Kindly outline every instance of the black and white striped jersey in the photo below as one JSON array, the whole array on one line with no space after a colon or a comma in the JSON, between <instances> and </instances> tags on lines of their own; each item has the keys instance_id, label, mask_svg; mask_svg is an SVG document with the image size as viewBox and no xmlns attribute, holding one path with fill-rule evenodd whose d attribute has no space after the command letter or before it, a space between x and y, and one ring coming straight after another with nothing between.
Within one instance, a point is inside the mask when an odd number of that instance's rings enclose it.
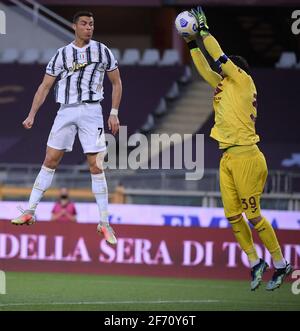
<instances>
[{"instance_id":1,"label":"black and white striped jersey","mask_svg":"<svg viewBox=\"0 0 300 331\"><path fill-rule=\"evenodd\" d=\"M92 40L87 45L82 48L76 47L73 42L64 47L60 48L47 65L46 72L47 74L55 77L59 76L59 79L55 87L55 94L56 102L63 104L73 104L88 100L91 101L101 101L103 98L103 82L105 71L113 71L119 66L114 56L107 46L102 43Z\"/></svg>"}]
</instances>

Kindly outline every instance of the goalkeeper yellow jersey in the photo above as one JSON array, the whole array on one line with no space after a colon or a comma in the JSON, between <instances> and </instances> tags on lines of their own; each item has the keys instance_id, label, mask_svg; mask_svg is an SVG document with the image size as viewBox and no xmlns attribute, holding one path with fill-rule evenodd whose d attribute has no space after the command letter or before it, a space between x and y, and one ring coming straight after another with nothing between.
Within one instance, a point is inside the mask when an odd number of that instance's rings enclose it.
<instances>
[{"instance_id":1,"label":"goalkeeper yellow jersey","mask_svg":"<svg viewBox=\"0 0 300 331\"><path fill-rule=\"evenodd\" d=\"M219 148L222 149L237 145L245 146L255 144L259 141L259 137L256 133L255 126L256 117L257 117L256 101L257 93L255 85L250 75L238 67L229 59L226 63L222 64L222 70L225 75L225 79L220 75L211 69L205 57L199 48L193 48L191 52L192 59L199 73L215 90L213 105L215 113L215 124L211 131L211 137L219 142ZM206 49L215 61L223 54L224 54L219 45L213 36L210 35L204 39L204 44Z\"/></svg>"},{"instance_id":2,"label":"goalkeeper yellow jersey","mask_svg":"<svg viewBox=\"0 0 300 331\"><path fill-rule=\"evenodd\" d=\"M259 141L259 137L256 133L255 128L255 121L257 116L256 103L257 92L252 78L242 70L235 66L232 66L230 75L221 80L215 90L213 102L213 106L215 113L215 124L211 131L211 137L215 139L219 142L219 147L222 149L235 145L253 145Z\"/></svg>"}]
</instances>

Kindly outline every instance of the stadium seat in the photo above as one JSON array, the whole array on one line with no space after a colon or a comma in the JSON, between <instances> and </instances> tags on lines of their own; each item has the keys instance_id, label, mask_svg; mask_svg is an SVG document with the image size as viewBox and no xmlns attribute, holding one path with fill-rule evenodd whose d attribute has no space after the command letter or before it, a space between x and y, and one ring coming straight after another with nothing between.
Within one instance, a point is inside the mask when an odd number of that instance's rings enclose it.
<instances>
[{"instance_id":1,"label":"stadium seat","mask_svg":"<svg viewBox=\"0 0 300 331\"><path fill-rule=\"evenodd\" d=\"M19 63L24 64L31 64L37 62L40 56L40 52L38 49L32 48L28 48L30 49L25 49L22 53L18 60Z\"/></svg>"},{"instance_id":2,"label":"stadium seat","mask_svg":"<svg viewBox=\"0 0 300 331\"><path fill-rule=\"evenodd\" d=\"M38 59L38 63L43 64L48 64L48 63L52 57L56 54L57 50L52 48L48 48L50 49L46 49L42 50L40 58Z\"/></svg>"},{"instance_id":3,"label":"stadium seat","mask_svg":"<svg viewBox=\"0 0 300 331\"><path fill-rule=\"evenodd\" d=\"M183 84L189 83L192 79L192 72L190 66L186 65L184 70L184 74L180 77L179 82Z\"/></svg>"},{"instance_id":4,"label":"stadium seat","mask_svg":"<svg viewBox=\"0 0 300 331\"><path fill-rule=\"evenodd\" d=\"M166 98L169 100L174 100L179 97L180 93L179 92L179 87L177 82L174 82L168 91L166 95Z\"/></svg>"},{"instance_id":5,"label":"stadium seat","mask_svg":"<svg viewBox=\"0 0 300 331\"><path fill-rule=\"evenodd\" d=\"M154 129L155 125L155 123L154 116L151 114L149 114L146 121L142 127L141 128L141 132L143 133L147 133Z\"/></svg>"},{"instance_id":6,"label":"stadium seat","mask_svg":"<svg viewBox=\"0 0 300 331\"><path fill-rule=\"evenodd\" d=\"M121 53L119 49L117 48L111 48L111 50L114 56L117 61L120 61L121 55Z\"/></svg>"},{"instance_id":7,"label":"stadium seat","mask_svg":"<svg viewBox=\"0 0 300 331\"><path fill-rule=\"evenodd\" d=\"M11 63L16 62L19 56L19 50L11 48L6 48L8 49L3 50L0 55L0 63Z\"/></svg>"},{"instance_id":8,"label":"stadium seat","mask_svg":"<svg viewBox=\"0 0 300 331\"><path fill-rule=\"evenodd\" d=\"M166 114L168 109L167 108L167 104L165 99L163 98L161 98L157 107L154 111L154 115L159 116Z\"/></svg>"},{"instance_id":9,"label":"stadium seat","mask_svg":"<svg viewBox=\"0 0 300 331\"><path fill-rule=\"evenodd\" d=\"M159 63L160 66L170 66L178 64L180 64L180 60L178 51L174 49L166 49L163 54L163 56L160 62Z\"/></svg>"},{"instance_id":10,"label":"stadium seat","mask_svg":"<svg viewBox=\"0 0 300 331\"><path fill-rule=\"evenodd\" d=\"M143 54L141 61L140 60L139 65L145 65L143 66L152 65L157 65L160 59L160 55L158 49L146 49Z\"/></svg>"},{"instance_id":11,"label":"stadium seat","mask_svg":"<svg viewBox=\"0 0 300 331\"><path fill-rule=\"evenodd\" d=\"M296 55L294 52L283 52L281 55L279 60L275 65L276 68L291 68L295 66L297 62Z\"/></svg>"},{"instance_id":12,"label":"stadium seat","mask_svg":"<svg viewBox=\"0 0 300 331\"><path fill-rule=\"evenodd\" d=\"M132 48L130 48L125 50L122 59L120 60L120 64L123 65L135 65L139 63L140 59L140 52L138 49Z\"/></svg>"}]
</instances>

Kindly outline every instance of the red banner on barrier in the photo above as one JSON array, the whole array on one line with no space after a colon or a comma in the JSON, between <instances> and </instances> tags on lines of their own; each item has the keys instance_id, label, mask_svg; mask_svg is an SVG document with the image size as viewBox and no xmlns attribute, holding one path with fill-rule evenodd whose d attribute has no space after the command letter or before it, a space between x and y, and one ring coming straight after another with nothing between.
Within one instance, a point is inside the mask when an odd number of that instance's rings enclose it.
<instances>
[{"instance_id":1,"label":"red banner on barrier","mask_svg":"<svg viewBox=\"0 0 300 331\"><path fill-rule=\"evenodd\" d=\"M29 227L14 227L7 221L0 221L0 269L6 271L63 272L159 276L237 279L249 278L249 269L246 255L242 253L230 229L189 228L122 225L114 225L118 238L118 244L114 247L107 244L105 240L97 235L95 225L89 224L65 224L41 222ZM296 268L300 268L300 231L281 230L277 232L285 256ZM258 253L270 264L271 257L261 244L257 244ZM255 242L260 243L255 235Z\"/></svg>"}]
</instances>

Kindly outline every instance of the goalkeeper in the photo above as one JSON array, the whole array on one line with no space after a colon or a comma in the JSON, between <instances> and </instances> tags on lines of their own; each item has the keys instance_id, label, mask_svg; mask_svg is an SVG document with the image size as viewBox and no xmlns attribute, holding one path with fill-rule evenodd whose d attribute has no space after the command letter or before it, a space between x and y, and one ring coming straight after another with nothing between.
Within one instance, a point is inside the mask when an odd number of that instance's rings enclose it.
<instances>
[{"instance_id":1,"label":"goalkeeper","mask_svg":"<svg viewBox=\"0 0 300 331\"><path fill-rule=\"evenodd\" d=\"M210 136L219 142L219 148L224 152L220 162L220 189L226 218L231 224L235 237L243 251L247 254L251 269L251 290L257 289L262 281L262 277L268 266L264 260L258 257L253 241L251 230L248 223L241 214L244 212L249 222L253 225L261 240L272 256L275 271L271 279L267 284L266 290L273 290L279 287L286 276L292 272L292 267L284 258L274 230L268 220L261 215L260 200L264 187L268 171L265 157L255 144L260 140L255 130L255 123L257 115L256 102L257 94L255 85L249 73L249 67L247 61L239 56L226 56L217 41L209 32L205 15L200 6L190 11L197 18L199 34L208 53L222 70L221 75L211 69L206 59L197 45L195 37L185 37L193 61L199 73L215 90L213 105L215 113L215 123Z\"/></svg>"}]
</instances>

